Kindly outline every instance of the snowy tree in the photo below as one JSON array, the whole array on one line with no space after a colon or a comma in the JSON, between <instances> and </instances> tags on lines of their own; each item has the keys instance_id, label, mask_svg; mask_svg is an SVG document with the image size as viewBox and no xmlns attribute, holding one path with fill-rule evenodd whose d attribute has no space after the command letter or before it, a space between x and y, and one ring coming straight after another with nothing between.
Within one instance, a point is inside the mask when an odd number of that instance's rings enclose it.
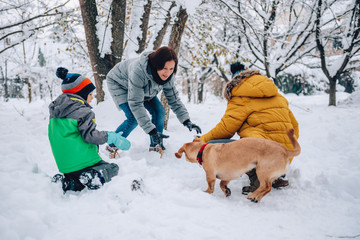
<instances>
[{"instance_id":1,"label":"snowy tree","mask_svg":"<svg viewBox=\"0 0 360 240\"><path fill-rule=\"evenodd\" d=\"M49 3L41 1L19 0L15 0L17 1L1 2L2 6L0 12L2 20L0 27L0 34L1 32L0 42L4 46L0 50L0 54L34 37L36 33L53 25L57 24L57 18L67 12L58 10L69 2L69 1L60 4L56 1Z\"/></svg>"},{"instance_id":2,"label":"snowy tree","mask_svg":"<svg viewBox=\"0 0 360 240\"><path fill-rule=\"evenodd\" d=\"M188 82L186 84L188 88L187 94L197 97L196 98L195 102L199 103L203 102L205 89L204 90L205 81L214 75L226 82L229 81L228 75L229 71L226 70L231 62L235 61L239 46L236 41L233 40L234 35L228 34L227 30L228 23L227 19L223 17L222 12L220 14L217 8L214 8L214 4L219 4L210 1L202 3L190 17L185 34L183 53L183 57L184 63L181 64L182 69L186 72Z\"/></svg>"},{"instance_id":3,"label":"snowy tree","mask_svg":"<svg viewBox=\"0 0 360 240\"><path fill-rule=\"evenodd\" d=\"M317 0L316 17L316 42L320 57L322 70L329 81L330 88L329 93L329 105L336 106L336 84L342 74L346 69L351 59L355 57L359 52L360 48L360 0L350 1L327 1ZM338 44L339 46L334 46L334 44Z\"/></svg>"},{"instance_id":4,"label":"snowy tree","mask_svg":"<svg viewBox=\"0 0 360 240\"><path fill-rule=\"evenodd\" d=\"M241 0L239 1L225 0L219 0L228 10L229 23L231 23L234 34L238 35L242 41L242 47L245 48L249 58L254 66L266 72L267 76L273 79L282 71L298 61L315 49L315 44L310 41L314 31L315 9L315 1L299 0L284 1L278 0L254 1Z\"/></svg>"},{"instance_id":5,"label":"snowy tree","mask_svg":"<svg viewBox=\"0 0 360 240\"><path fill-rule=\"evenodd\" d=\"M180 5L179 9L176 15L176 19L172 27L171 32L169 39L169 43L168 46L174 49L178 56L181 41L183 33L185 29L185 25L188 18L187 10ZM164 129L167 129L168 122L170 110L170 108L168 104L165 96L163 92L161 98L161 103L162 103L165 109L165 116Z\"/></svg>"},{"instance_id":6,"label":"snowy tree","mask_svg":"<svg viewBox=\"0 0 360 240\"><path fill-rule=\"evenodd\" d=\"M176 2L174 1L170 1L168 2L158 2L156 6L154 6L153 11L154 12L151 24L153 24L149 26L150 33L149 42L149 48L154 50L160 47L161 47L162 44L165 38L165 36L168 31L173 15L174 15L173 10L176 6Z\"/></svg>"},{"instance_id":7,"label":"snowy tree","mask_svg":"<svg viewBox=\"0 0 360 240\"><path fill-rule=\"evenodd\" d=\"M30 102L38 96L43 97L50 94L51 99L54 87L61 84L53 84L57 79L49 78L49 73L54 72L54 62L60 62L63 57L59 57L60 51L56 44L63 41L66 37L67 31L63 28L72 21L69 16L72 9L66 5L70 2L68 1L54 1L50 2L38 1L21 0L13 2L1 2L5 5L0 11L2 21L0 27L1 36L0 41L3 47L0 51L1 64L7 62L7 66L0 66L6 70L5 78L7 83L11 85L18 84L22 88L23 82L26 82L26 88L24 94L18 96L22 95L28 98ZM46 62L46 66L41 66Z\"/></svg>"}]
</instances>

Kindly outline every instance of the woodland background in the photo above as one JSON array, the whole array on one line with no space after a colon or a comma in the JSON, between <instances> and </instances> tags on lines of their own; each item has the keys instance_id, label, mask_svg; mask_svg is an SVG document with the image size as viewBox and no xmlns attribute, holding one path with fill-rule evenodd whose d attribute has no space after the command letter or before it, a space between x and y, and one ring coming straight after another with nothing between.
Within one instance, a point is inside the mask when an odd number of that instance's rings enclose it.
<instances>
[{"instance_id":1,"label":"woodland background","mask_svg":"<svg viewBox=\"0 0 360 240\"><path fill-rule=\"evenodd\" d=\"M37 98L52 98L60 92L60 82L54 74L57 67L62 66L66 67L72 72L84 74L96 82L97 102L104 101L105 94L103 85L106 74L118 62L138 55L144 51L155 49L163 45L171 46L179 53L179 68L176 81L190 102L199 103L203 102L209 94L221 97L225 84L231 79L229 63L240 60L246 67L259 69L267 76L273 80L282 92L308 95L326 91L329 95L329 105L336 105L336 91L353 92L358 84L360 65L359 59L360 39L360 0L208 0L56 0L52 1L32 0L0 0L0 97L6 101L10 98L26 98L30 102Z\"/></svg>"},{"instance_id":2,"label":"woodland background","mask_svg":"<svg viewBox=\"0 0 360 240\"><path fill-rule=\"evenodd\" d=\"M143 0L70 0L37 1L33 0L0 0L0 239L12 240L115 239L183 240L236 239L287 239L300 240L359 239L360 212L359 203L360 161L360 147L359 36L359 0L205 0L177 1ZM136 128L128 138L132 145L131 150L122 152L120 159L110 159L103 144L98 149L103 160L119 164L120 174L98 190L63 194L61 186L50 181L58 171L48 139L49 103L61 93L61 80L55 76L56 67L62 66L88 77L97 84L97 100L92 103L99 130L114 130L125 117L123 112L117 110L107 90L105 76L115 63L163 45L169 45L178 51L179 67L176 79L181 98L189 112L191 119L207 133L219 122L226 108L226 100L222 98L223 88L231 78L229 63L240 61L250 68L259 69L277 84L299 123L302 152L292 163L286 175L290 183L289 187L271 192L258 204L248 201L241 193L242 187L248 185L248 177L244 176L230 183L232 198L226 198L217 183L214 194L203 193L207 186L205 173L199 166L174 157L174 153L186 142L192 141L194 132L190 132L170 113L169 128L163 132L171 137L165 141L166 151L161 159L157 152L148 152L149 138L140 127ZM135 179L143 179L144 191L131 191L130 184Z\"/></svg>"}]
</instances>

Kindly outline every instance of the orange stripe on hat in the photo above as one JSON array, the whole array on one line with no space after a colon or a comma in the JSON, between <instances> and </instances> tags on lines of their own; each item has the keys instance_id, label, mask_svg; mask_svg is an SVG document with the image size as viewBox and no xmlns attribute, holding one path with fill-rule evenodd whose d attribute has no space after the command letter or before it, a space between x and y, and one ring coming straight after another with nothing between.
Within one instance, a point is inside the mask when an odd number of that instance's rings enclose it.
<instances>
[{"instance_id":1,"label":"orange stripe on hat","mask_svg":"<svg viewBox=\"0 0 360 240\"><path fill-rule=\"evenodd\" d=\"M83 80L80 84L73 88L61 91L64 93L76 93L80 91L85 87L90 84L92 84L91 80L87 78Z\"/></svg>"}]
</instances>

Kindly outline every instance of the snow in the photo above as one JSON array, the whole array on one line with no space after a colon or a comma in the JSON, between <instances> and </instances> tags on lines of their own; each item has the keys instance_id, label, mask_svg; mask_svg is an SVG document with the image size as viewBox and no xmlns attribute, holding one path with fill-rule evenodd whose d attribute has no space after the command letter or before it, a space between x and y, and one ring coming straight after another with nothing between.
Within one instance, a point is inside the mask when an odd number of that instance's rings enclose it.
<instances>
[{"instance_id":1,"label":"snow","mask_svg":"<svg viewBox=\"0 0 360 240\"><path fill-rule=\"evenodd\" d=\"M184 158L176 160L174 153L186 142L191 141L195 133L189 131L178 122L174 114L170 115L169 130L164 132L171 137L165 141L166 152L161 159L157 153L148 152L149 137L138 127L129 137L133 147L127 152L121 152L121 159L110 160L105 152L105 145L100 146L100 153L104 160L117 163L120 168L119 175L99 190L63 194L60 185L51 182L50 178L58 172L47 137L48 109L49 100L38 100L30 104L22 100L12 100L0 103L0 172L0 239L12 240L23 239L29 240L36 239L235 239L326 239L350 237L359 237L360 214L359 201L360 164L359 160L360 132L360 95L357 91L351 95L337 92L338 107L328 107L328 95L324 94L312 96L285 95L300 125L300 143L302 147L302 154L295 158L287 175L291 185L285 189L272 191L259 203L250 202L241 193L241 189L248 181L246 175L228 184L232 191L232 198L226 198L216 182L215 192L211 195L203 192L207 187L204 170L198 165L187 162ZM208 97L206 102L198 105L185 102L186 96L182 96L191 116L191 120L207 132L218 122L225 110L226 102L214 97ZM118 111L110 98L106 96L106 101L94 106L99 130L114 130L124 118L124 114ZM131 180L141 178L144 182L144 191L130 191Z\"/></svg>"},{"instance_id":2,"label":"snow","mask_svg":"<svg viewBox=\"0 0 360 240\"><path fill-rule=\"evenodd\" d=\"M190 14L190 15L195 13L198 6L202 4L204 2L200 0L177 0L177 3L183 6L185 7L183 8L186 8L188 14Z\"/></svg>"}]
</instances>

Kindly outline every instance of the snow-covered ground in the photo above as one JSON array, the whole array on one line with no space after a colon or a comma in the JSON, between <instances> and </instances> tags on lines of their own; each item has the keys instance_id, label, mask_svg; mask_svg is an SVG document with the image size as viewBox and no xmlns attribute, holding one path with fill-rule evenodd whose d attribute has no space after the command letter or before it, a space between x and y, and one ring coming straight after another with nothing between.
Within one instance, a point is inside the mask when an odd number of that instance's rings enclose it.
<instances>
[{"instance_id":1,"label":"snow-covered ground","mask_svg":"<svg viewBox=\"0 0 360 240\"><path fill-rule=\"evenodd\" d=\"M161 159L157 153L148 152L149 137L138 127L128 138L133 144L130 151L121 153L121 159L109 160L103 145L99 148L104 160L117 163L120 168L120 174L98 191L85 190L80 193L67 193L63 195L60 185L54 184L49 179L58 172L47 137L48 109L49 100L29 104L21 100L11 100L6 103L0 101L0 240L24 239L30 240L98 239L187 239L255 239L317 239L360 238L360 93L353 94L337 93L339 104L335 107L328 107L328 95L305 96L285 95L300 125L300 143L302 147L302 154L295 158L287 175L291 185L285 189L272 191L258 204L248 201L240 190L248 181L247 175L229 183L232 193L231 198L225 198L217 183L214 194L210 195L203 192L207 187L204 170L198 165L187 162L184 158L176 159L174 154L183 143L191 141L195 133L188 131L171 113L168 134L170 138L165 140L166 152ZM206 132L212 128L223 115L226 105L225 100L209 99L203 104L185 103L194 122ZM110 98L94 107L99 130L114 130L125 116L115 108ZM144 192L130 190L131 180L140 178L144 181Z\"/></svg>"}]
</instances>

